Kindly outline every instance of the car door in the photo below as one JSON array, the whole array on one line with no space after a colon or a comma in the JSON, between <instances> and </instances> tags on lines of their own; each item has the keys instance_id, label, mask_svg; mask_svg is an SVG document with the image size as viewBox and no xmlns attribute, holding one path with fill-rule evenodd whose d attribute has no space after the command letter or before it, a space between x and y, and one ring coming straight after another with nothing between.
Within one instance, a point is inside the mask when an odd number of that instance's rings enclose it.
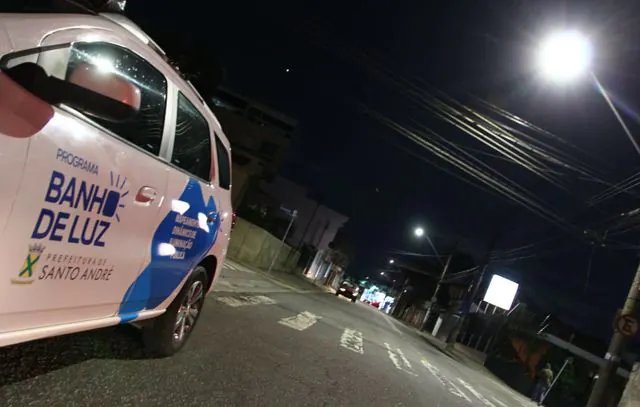
<instances>
[{"instance_id":1,"label":"car door","mask_svg":"<svg viewBox=\"0 0 640 407\"><path fill-rule=\"evenodd\" d=\"M124 308L129 312L138 312L145 309L163 308L167 306L190 272L207 255L218 238L219 231L222 220L215 192L215 186L210 183L213 173L214 157L213 152L212 133L208 122L196 106L200 101L188 98L182 90L177 90L175 126L170 137L171 168L167 190L167 198L161 209L161 219L153 237L153 246L163 247L161 251L154 252L138 279L132 286Z\"/></svg>"},{"instance_id":2,"label":"car door","mask_svg":"<svg viewBox=\"0 0 640 407\"><path fill-rule=\"evenodd\" d=\"M118 313L128 290L150 255L152 238L166 191L168 179L167 165L160 159L166 122L171 121L172 109L167 109L168 81L144 56L151 51L136 42L113 33L105 34L76 29L60 31L48 36L34 53L35 59L51 75L65 80L79 65L87 64L118 75L140 91L140 108L134 117L124 122L110 122L64 106L54 106L54 115L46 126L31 138L23 176L10 217L0 238L0 256L3 260L2 273L11 283L1 297L0 332L66 324L113 316ZM122 320L132 319L131 315L121 315ZM11 64L10 56L3 61Z\"/></svg>"}]
</instances>

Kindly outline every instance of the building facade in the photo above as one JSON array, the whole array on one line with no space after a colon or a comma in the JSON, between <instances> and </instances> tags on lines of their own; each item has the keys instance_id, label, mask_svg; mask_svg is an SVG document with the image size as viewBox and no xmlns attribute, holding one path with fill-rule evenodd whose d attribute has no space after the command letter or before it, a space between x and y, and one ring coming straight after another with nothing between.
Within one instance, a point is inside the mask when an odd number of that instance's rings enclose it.
<instances>
[{"instance_id":1,"label":"building facade","mask_svg":"<svg viewBox=\"0 0 640 407\"><path fill-rule=\"evenodd\" d=\"M240 95L228 89L220 88L210 100L210 105L219 120L226 135L231 142L232 152L232 201L234 208L239 207L247 192L253 186L257 188L260 180L274 178L284 158L297 124L295 120L264 105Z\"/></svg>"},{"instance_id":2,"label":"building facade","mask_svg":"<svg viewBox=\"0 0 640 407\"><path fill-rule=\"evenodd\" d=\"M348 221L348 217L310 198L306 188L282 177L277 177L271 182L261 184L261 190L285 207L297 211L297 215L293 232L287 239L288 243L295 247L306 245L319 250L327 249L341 227Z\"/></svg>"}]
</instances>

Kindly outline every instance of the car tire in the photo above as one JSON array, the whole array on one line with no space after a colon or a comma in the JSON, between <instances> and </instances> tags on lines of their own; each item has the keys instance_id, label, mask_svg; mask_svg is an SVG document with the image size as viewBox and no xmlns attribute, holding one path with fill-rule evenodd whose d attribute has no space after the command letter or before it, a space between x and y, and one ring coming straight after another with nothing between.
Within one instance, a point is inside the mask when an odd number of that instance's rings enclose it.
<instances>
[{"instance_id":1,"label":"car tire","mask_svg":"<svg viewBox=\"0 0 640 407\"><path fill-rule=\"evenodd\" d=\"M339 296L340 295L338 291L336 291L335 296Z\"/></svg>"},{"instance_id":2,"label":"car tire","mask_svg":"<svg viewBox=\"0 0 640 407\"><path fill-rule=\"evenodd\" d=\"M355 297L351 299L351 302L354 303L356 302L357 298Z\"/></svg>"},{"instance_id":3,"label":"car tire","mask_svg":"<svg viewBox=\"0 0 640 407\"><path fill-rule=\"evenodd\" d=\"M180 350L186 343L194 329L201 315L206 294L207 274L204 266L197 266L193 271L181 290L167 309L165 313L155 319L152 325L147 327L143 331L143 339L146 347L154 356L161 357L171 356Z\"/></svg>"}]
</instances>

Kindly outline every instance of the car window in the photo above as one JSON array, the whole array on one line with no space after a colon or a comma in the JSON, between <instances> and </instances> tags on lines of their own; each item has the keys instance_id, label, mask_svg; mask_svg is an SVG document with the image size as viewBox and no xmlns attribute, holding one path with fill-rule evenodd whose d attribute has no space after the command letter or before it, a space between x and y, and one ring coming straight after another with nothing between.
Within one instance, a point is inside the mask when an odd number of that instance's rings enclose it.
<instances>
[{"instance_id":1,"label":"car window","mask_svg":"<svg viewBox=\"0 0 640 407\"><path fill-rule=\"evenodd\" d=\"M212 160L210 130L207 121L198 110L183 94L179 92L174 145L171 161L172 163L190 173L206 181L210 181L211 177L211 164Z\"/></svg>"},{"instance_id":2,"label":"car window","mask_svg":"<svg viewBox=\"0 0 640 407\"><path fill-rule=\"evenodd\" d=\"M224 189L229 190L231 186L231 181L230 164L229 155L228 151L220 139L216 135L216 146L218 162L219 186Z\"/></svg>"},{"instance_id":3,"label":"car window","mask_svg":"<svg viewBox=\"0 0 640 407\"><path fill-rule=\"evenodd\" d=\"M167 82L163 74L157 70L148 62L141 57L126 49L109 43L76 43L72 46L66 74L67 78L80 63L88 63L97 66L102 69L113 71L135 85L140 89L141 97L140 109L135 116L124 122L113 122L96 118L92 118L97 122L114 133L153 154L158 155L160 150L162 139L166 106Z\"/></svg>"},{"instance_id":4,"label":"car window","mask_svg":"<svg viewBox=\"0 0 640 407\"><path fill-rule=\"evenodd\" d=\"M49 76L68 81L71 75L80 64L86 64L117 75L140 90L140 109L126 121L116 122L94 117L90 119L137 146L156 155L159 153L163 134L166 105L167 81L164 75L143 58L129 50L113 44L101 42L84 43L77 42L72 44L65 44L21 51L7 55L0 61L0 68L11 68L24 63L35 63L42 67ZM77 110L86 113L81 107L75 106Z\"/></svg>"}]
</instances>

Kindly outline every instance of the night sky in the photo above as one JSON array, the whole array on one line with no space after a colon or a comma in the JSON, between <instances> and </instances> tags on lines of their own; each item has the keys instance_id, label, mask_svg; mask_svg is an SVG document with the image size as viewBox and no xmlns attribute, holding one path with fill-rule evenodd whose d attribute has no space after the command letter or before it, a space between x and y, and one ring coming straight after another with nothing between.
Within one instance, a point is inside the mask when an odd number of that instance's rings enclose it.
<instances>
[{"instance_id":1,"label":"night sky","mask_svg":"<svg viewBox=\"0 0 640 407\"><path fill-rule=\"evenodd\" d=\"M539 43L549 31L565 28L581 29L592 41L594 49L594 70L616 103L633 134L639 135L639 76L640 3L629 1L498 1L400 2L382 1L230 2L162 1L148 2L129 0L127 13L166 48L185 41L199 46L200 53L214 57L225 67L224 85L298 119L301 123L281 174L311 189L315 197L351 218L349 228L358 253L349 272L362 275L385 264L390 249L430 252L428 245L413 238L412 227L423 225L437 246L444 250L458 240L463 248L480 260L494 236L499 235L494 254L503 260L491 262L490 271L512 276L522 284L522 290L540 306L588 332L604 337L610 334L612 314L621 306L636 264L638 235L632 230L611 236L604 247L588 244L586 228L602 233L617 222L615 215L638 207L640 199L625 193L592 208L584 203L614 183L639 171L640 159L588 77L569 85L553 85L536 74L534 56ZM476 98L490 102L553 134L546 136L494 114L494 118L545 142L598 175L599 182L564 170L552 174L563 183L562 189L494 152L419 104L420 97L441 93L476 110L483 106ZM368 109L401 126L427 127L444 139L462 146L472 155L528 190L540 204L562 220L551 222L512 202L460 180L460 176L476 185L480 183L364 112Z\"/></svg>"}]
</instances>

